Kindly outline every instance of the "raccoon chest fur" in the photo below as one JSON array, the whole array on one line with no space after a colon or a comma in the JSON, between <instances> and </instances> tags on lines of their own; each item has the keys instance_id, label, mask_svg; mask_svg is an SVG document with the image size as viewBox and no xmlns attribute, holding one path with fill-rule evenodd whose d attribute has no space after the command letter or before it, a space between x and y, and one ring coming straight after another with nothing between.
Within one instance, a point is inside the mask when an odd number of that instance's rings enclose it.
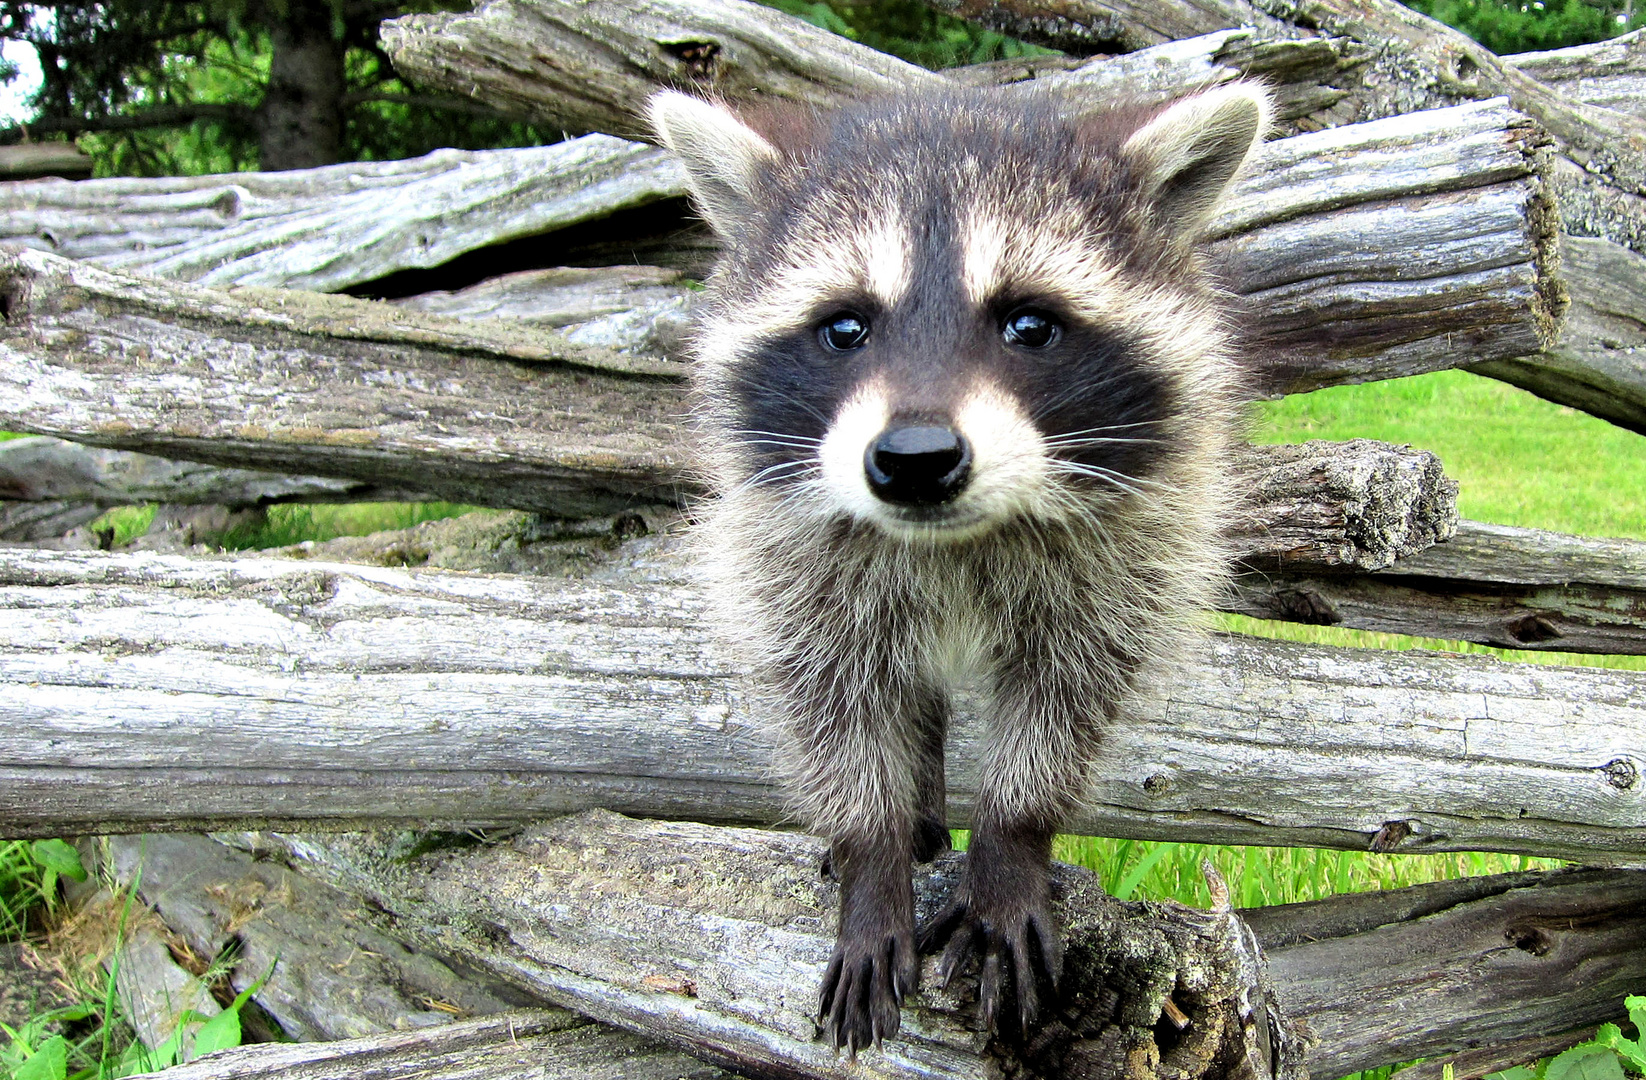
<instances>
[{"instance_id":1,"label":"raccoon chest fur","mask_svg":"<svg viewBox=\"0 0 1646 1080\"><path fill-rule=\"evenodd\" d=\"M1180 660L1227 572L1220 538L1233 495L1225 478L1240 407L1229 308L1202 268L1198 244L1206 222L1268 124L1269 99L1256 85L1235 82L1161 108L1110 109L1046 95L951 91L888 98L819 112L745 114L673 92L652 99L650 121L685 164L695 202L725 242L694 340L694 388L704 467L718 496L700 511L699 550L716 618L754 671L755 707L772 725L796 815L831 841L831 865L842 886L839 944L821 983L820 1020L831 1041L851 1053L897 1032L901 1002L917 981L910 864L948 845L943 748L953 686L975 681L989 705L971 847L960 889L920 943L943 951L943 977L977 963L983 1024L1025 1034L1058 984L1061 942L1047 906L1050 838L1081 800L1108 721Z\"/></svg>"}]
</instances>

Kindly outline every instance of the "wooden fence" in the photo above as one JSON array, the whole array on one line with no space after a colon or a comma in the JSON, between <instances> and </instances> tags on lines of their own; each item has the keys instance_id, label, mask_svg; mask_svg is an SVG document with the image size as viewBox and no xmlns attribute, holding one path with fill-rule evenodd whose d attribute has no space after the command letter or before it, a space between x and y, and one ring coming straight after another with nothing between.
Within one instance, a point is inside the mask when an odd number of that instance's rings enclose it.
<instances>
[{"instance_id":1,"label":"wooden fence","mask_svg":"<svg viewBox=\"0 0 1646 1080\"><path fill-rule=\"evenodd\" d=\"M1615 868L1500 876L1236 913L1112 902L1083 870L1058 871L1072 974L1061 1019L1031 1048L986 1040L959 996L927 989L898 1039L850 1064L818 1044L810 1015L835 899L813 839L774 831L784 812L735 672L710 643L673 522L696 495L683 428L681 338L712 242L690 219L677 165L635 136L634 106L660 84L815 102L946 78L1011 93L1028 82L1157 97L1247 74L1276 86L1284 125L1216 222L1213 258L1265 331L1253 370L1268 395L1463 366L1646 433L1646 38L1503 60L1386 0L1070 2L933 3L1064 47L1120 42L1126 55L1013 61L935 75L741 0L494 0L471 13L409 16L388 27L384 43L406 76L584 136L554 146L226 177L0 183L0 429L36 433L0 448L0 775L0 836L100 835L100 861L128 881L201 956L239 941L238 988L276 966L256 1000L302 1047L246 1047L177 1074L315 1077L466 1063L471 1075L780 1076L1329 1076L1422 1056L1454 1062L1459 1080L1576 1042L1646 983L1646 872L1646 761L1646 673L1219 637L1196 667L1117 729L1076 830L1108 836L1407 852L1481 850L1548 855ZM1253 495L1238 535L1242 572L1227 609L1272 618L1567 651L1646 655L1646 545L1457 521L1454 487L1430 453L1359 440L1248 449L1236 464ZM232 515L283 501L443 498L514 511L249 558L110 549L84 526L108 506L156 500L185 548L201 506ZM951 824L967 824L977 781L978 721L963 708L949 757ZM183 976L136 942L122 992L136 999ZM953 883L952 857L916 882L924 911ZM525 1006L533 1011L428 1028L433 1019Z\"/></svg>"}]
</instances>

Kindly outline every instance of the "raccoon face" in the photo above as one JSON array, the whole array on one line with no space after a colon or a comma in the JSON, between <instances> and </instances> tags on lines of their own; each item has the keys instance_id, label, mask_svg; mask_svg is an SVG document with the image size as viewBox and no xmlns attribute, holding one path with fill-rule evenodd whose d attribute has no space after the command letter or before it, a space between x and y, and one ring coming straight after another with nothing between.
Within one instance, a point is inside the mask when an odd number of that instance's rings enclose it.
<instances>
[{"instance_id":1,"label":"raccoon face","mask_svg":"<svg viewBox=\"0 0 1646 1080\"><path fill-rule=\"evenodd\" d=\"M869 103L801 123L789 118L762 135L721 107L671 92L653 98L650 117L662 140L684 160L694 198L727 245L697 339L698 386L724 487L772 494L774 510L869 523L894 536L942 541L973 537L1014 518L1092 513L1160 486L1210 408L1225 409L1225 330L1194 257L1194 244L1218 199L1266 127L1268 103L1260 88L1237 82L1156 112L1082 115L1059 99L950 92Z\"/></svg>"}]
</instances>

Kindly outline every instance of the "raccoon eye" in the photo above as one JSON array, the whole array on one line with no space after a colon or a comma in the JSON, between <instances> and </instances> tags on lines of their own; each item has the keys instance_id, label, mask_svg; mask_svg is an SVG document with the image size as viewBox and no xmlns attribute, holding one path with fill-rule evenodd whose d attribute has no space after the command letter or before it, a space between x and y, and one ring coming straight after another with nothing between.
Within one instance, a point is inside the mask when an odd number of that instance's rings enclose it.
<instances>
[{"instance_id":1,"label":"raccoon eye","mask_svg":"<svg viewBox=\"0 0 1646 1080\"><path fill-rule=\"evenodd\" d=\"M841 312L829 318L818 328L818 336L824 346L833 351L843 352L855 350L863 346L869 333L869 325L864 317L848 312Z\"/></svg>"},{"instance_id":2,"label":"raccoon eye","mask_svg":"<svg viewBox=\"0 0 1646 1080\"><path fill-rule=\"evenodd\" d=\"M1043 349L1055 343L1061 336L1061 327L1048 312L1033 308L1020 308L1008 315L1002 324L1002 335L1008 344L1031 349Z\"/></svg>"}]
</instances>

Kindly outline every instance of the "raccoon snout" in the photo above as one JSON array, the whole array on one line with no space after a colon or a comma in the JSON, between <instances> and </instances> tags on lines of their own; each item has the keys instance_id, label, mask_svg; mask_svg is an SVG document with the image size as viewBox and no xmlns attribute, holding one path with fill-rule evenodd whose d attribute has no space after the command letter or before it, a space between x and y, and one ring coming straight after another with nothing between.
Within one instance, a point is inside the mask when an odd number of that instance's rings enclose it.
<instances>
[{"instance_id":1,"label":"raccoon snout","mask_svg":"<svg viewBox=\"0 0 1646 1080\"><path fill-rule=\"evenodd\" d=\"M932 505L945 502L957 496L965 486L971 470L972 452L968 441L957 431L946 425L896 426L885 430L865 450L864 467L869 487L877 497L887 502L904 505Z\"/></svg>"}]
</instances>

